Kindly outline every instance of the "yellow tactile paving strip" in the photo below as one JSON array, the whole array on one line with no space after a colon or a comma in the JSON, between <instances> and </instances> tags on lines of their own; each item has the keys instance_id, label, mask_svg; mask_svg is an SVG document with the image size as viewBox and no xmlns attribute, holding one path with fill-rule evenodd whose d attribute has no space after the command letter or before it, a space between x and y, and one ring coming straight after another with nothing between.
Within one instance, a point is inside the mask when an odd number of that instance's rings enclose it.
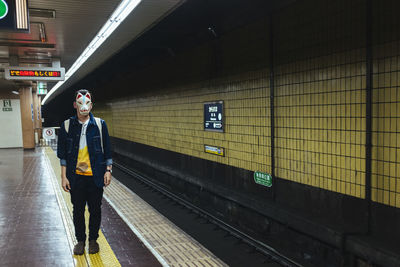
<instances>
[{"instance_id":1,"label":"yellow tactile paving strip","mask_svg":"<svg viewBox=\"0 0 400 267\"><path fill-rule=\"evenodd\" d=\"M163 266L228 266L195 240L181 230L130 190L114 178L110 186L106 188L104 196L110 204L154 255L156 256Z\"/></svg>"},{"instance_id":2,"label":"yellow tactile paving strip","mask_svg":"<svg viewBox=\"0 0 400 267\"><path fill-rule=\"evenodd\" d=\"M72 217L72 206L69 193L65 192L61 189L61 179L58 179L59 175L55 175L61 173L59 161L54 152L51 148L47 147L44 151L47 157L48 161L47 161L49 169L53 171L52 181L57 197L67 234L70 245L70 252L72 253L74 244L76 240L74 235L74 231ZM75 266L83 267L88 266L105 266L116 267L121 266L119 262L101 231L99 233L98 242L100 246L100 252L96 254L88 254L86 245L86 253L81 256L73 256L75 260ZM89 214L86 208L85 216L87 223Z\"/></svg>"}]
</instances>

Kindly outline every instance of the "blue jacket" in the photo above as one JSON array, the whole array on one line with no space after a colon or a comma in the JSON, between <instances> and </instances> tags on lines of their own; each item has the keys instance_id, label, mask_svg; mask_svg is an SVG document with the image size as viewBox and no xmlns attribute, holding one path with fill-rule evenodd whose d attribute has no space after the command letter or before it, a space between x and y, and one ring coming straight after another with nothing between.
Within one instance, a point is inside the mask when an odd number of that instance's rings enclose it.
<instances>
[{"instance_id":1,"label":"blue jacket","mask_svg":"<svg viewBox=\"0 0 400 267\"><path fill-rule=\"evenodd\" d=\"M90 117L86 132L87 144L91 166L95 183L99 187L104 187L104 175L106 170L106 166L112 165L111 150L110 140L108 130L105 121L101 119L102 129L102 135L103 147L104 153L102 150L100 132L93 115L90 112ZM79 144L82 127L76 115L70 118L69 128L67 133L64 126L64 121L61 125L58 137L57 151L57 155L60 160L60 164L67 167L66 174L72 189L74 186L76 174L75 173L79 149Z\"/></svg>"}]
</instances>

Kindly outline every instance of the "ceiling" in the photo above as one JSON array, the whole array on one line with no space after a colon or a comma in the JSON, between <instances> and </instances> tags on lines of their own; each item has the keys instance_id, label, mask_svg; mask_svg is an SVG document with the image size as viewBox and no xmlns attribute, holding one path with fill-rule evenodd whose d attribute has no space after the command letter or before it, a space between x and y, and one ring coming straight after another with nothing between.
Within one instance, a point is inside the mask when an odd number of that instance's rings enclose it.
<instances>
[{"instance_id":1,"label":"ceiling","mask_svg":"<svg viewBox=\"0 0 400 267\"><path fill-rule=\"evenodd\" d=\"M60 60L61 66L68 70L83 51L113 12L121 0L88 0L84 1L68 0L28 0L30 18L30 33L0 32L0 71L10 64L17 55L20 66L52 66L53 60ZM184 0L143 0L111 36L73 76L60 88L55 96L92 71L99 66L106 60L144 32L178 6ZM0 79L0 91L14 90L22 84L4 80L4 72ZM49 90L55 83L48 83Z\"/></svg>"}]
</instances>

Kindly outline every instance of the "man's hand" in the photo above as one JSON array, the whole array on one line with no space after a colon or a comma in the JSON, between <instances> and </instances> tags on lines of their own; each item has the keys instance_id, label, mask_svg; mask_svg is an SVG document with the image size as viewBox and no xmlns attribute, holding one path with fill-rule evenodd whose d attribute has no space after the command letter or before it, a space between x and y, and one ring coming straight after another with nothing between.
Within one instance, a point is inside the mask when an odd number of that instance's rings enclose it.
<instances>
[{"instance_id":1,"label":"man's hand","mask_svg":"<svg viewBox=\"0 0 400 267\"><path fill-rule=\"evenodd\" d=\"M66 177L62 177L62 187L65 192L69 192L71 188L70 185L69 181Z\"/></svg>"},{"instance_id":2,"label":"man's hand","mask_svg":"<svg viewBox=\"0 0 400 267\"><path fill-rule=\"evenodd\" d=\"M111 173L107 171L106 171L104 175L104 185L107 186L110 184L111 180Z\"/></svg>"}]
</instances>

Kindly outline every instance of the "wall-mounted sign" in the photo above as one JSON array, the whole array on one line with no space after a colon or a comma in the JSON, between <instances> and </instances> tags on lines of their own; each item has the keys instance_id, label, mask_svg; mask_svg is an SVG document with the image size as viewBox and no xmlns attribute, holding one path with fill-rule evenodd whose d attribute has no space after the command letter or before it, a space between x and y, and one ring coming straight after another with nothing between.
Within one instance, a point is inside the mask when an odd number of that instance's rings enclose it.
<instances>
[{"instance_id":1,"label":"wall-mounted sign","mask_svg":"<svg viewBox=\"0 0 400 267\"><path fill-rule=\"evenodd\" d=\"M223 157L225 156L224 149L225 148L212 146L207 145L203 146L205 147L205 152L211 154L217 155L219 156L223 156Z\"/></svg>"},{"instance_id":2,"label":"wall-mounted sign","mask_svg":"<svg viewBox=\"0 0 400 267\"><path fill-rule=\"evenodd\" d=\"M0 0L0 29L14 31L24 31L29 32L29 18L28 11L27 0Z\"/></svg>"},{"instance_id":3,"label":"wall-mounted sign","mask_svg":"<svg viewBox=\"0 0 400 267\"><path fill-rule=\"evenodd\" d=\"M8 14L9 9L8 6L7 2L2 0L0 3L0 20L5 18Z\"/></svg>"},{"instance_id":4,"label":"wall-mounted sign","mask_svg":"<svg viewBox=\"0 0 400 267\"><path fill-rule=\"evenodd\" d=\"M55 139L56 138L55 133L55 129L53 128L44 128L43 131L43 138L47 140Z\"/></svg>"},{"instance_id":5,"label":"wall-mounted sign","mask_svg":"<svg viewBox=\"0 0 400 267\"><path fill-rule=\"evenodd\" d=\"M47 93L47 82L37 82L37 95L46 95Z\"/></svg>"},{"instance_id":6,"label":"wall-mounted sign","mask_svg":"<svg viewBox=\"0 0 400 267\"><path fill-rule=\"evenodd\" d=\"M223 124L223 101L218 101L214 102L210 102L204 103L204 130L209 131L213 131L222 132L224 131Z\"/></svg>"},{"instance_id":7,"label":"wall-mounted sign","mask_svg":"<svg viewBox=\"0 0 400 267\"><path fill-rule=\"evenodd\" d=\"M255 183L265 186L270 187L272 186L272 176L269 174L257 171L255 171L254 174L254 179Z\"/></svg>"},{"instance_id":8,"label":"wall-mounted sign","mask_svg":"<svg viewBox=\"0 0 400 267\"><path fill-rule=\"evenodd\" d=\"M37 68L33 67L6 67L5 70L5 78L8 80L36 80L55 81L59 81L64 80L65 76L65 68L53 68L41 67Z\"/></svg>"},{"instance_id":9,"label":"wall-mounted sign","mask_svg":"<svg viewBox=\"0 0 400 267\"><path fill-rule=\"evenodd\" d=\"M12 111L11 100L9 99L4 99L3 102L3 106L2 110L5 111Z\"/></svg>"},{"instance_id":10,"label":"wall-mounted sign","mask_svg":"<svg viewBox=\"0 0 400 267\"><path fill-rule=\"evenodd\" d=\"M48 89L38 89L37 92L38 95L46 95L48 91L46 90Z\"/></svg>"}]
</instances>

